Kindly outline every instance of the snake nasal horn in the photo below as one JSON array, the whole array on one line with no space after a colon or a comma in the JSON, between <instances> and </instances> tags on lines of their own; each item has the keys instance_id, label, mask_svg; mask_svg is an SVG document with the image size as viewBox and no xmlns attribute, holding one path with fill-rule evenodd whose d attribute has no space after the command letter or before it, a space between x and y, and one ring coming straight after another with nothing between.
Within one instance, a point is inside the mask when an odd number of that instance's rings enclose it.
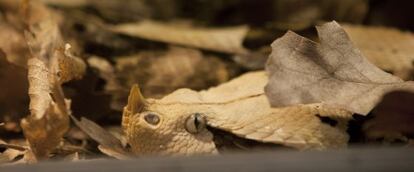
<instances>
[{"instance_id":1,"label":"snake nasal horn","mask_svg":"<svg viewBox=\"0 0 414 172\"><path fill-rule=\"evenodd\" d=\"M128 103L127 104L126 109L133 114L135 114L141 112L144 108L146 103L145 99L142 94L138 85L139 84L134 84L131 89L128 99Z\"/></svg>"}]
</instances>

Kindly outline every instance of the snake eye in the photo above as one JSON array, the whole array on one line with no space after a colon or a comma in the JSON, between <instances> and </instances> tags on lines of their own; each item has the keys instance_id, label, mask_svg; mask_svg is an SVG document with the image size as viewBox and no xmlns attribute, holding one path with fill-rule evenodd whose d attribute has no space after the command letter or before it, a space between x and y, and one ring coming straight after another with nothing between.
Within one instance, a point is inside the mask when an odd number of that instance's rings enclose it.
<instances>
[{"instance_id":1,"label":"snake eye","mask_svg":"<svg viewBox=\"0 0 414 172\"><path fill-rule=\"evenodd\" d=\"M199 113L196 113L191 115L186 119L185 124L185 129L190 133L194 134L198 133L203 129L204 129L206 125L206 121L204 117Z\"/></svg>"},{"instance_id":2,"label":"snake eye","mask_svg":"<svg viewBox=\"0 0 414 172\"><path fill-rule=\"evenodd\" d=\"M160 120L159 116L153 113L149 113L145 115L144 118L146 122L153 125L157 125L160 121Z\"/></svg>"}]
</instances>

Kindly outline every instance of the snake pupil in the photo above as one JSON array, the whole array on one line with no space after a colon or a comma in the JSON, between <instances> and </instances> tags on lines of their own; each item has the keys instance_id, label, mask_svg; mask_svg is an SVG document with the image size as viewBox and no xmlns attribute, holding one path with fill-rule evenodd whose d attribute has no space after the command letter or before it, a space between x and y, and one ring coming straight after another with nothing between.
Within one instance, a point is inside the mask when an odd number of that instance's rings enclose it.
<instances>
[{"instance_id":1,"label":"snake pupil","mask_svg":"<svg viewBox=\"0 0 414 172\"><path fill-rule=\"evenodd\" d=\"M196 113L195 116L194 120L194 124L197 130L201 129L200 128L201 115L198 113Z\"/></svg>"},{"instance_id":2,"label":"snake pupil","mask_svg":"<svg viewBox=\"0 0 414 172\"><path fill-rule=\"evenodd\" d=\"M188 132L195 134L199 132L204 128L206 123L204 117L199 113L195 113L188 117L185 123L185 127Z\"/></svg>"}]
</instances>

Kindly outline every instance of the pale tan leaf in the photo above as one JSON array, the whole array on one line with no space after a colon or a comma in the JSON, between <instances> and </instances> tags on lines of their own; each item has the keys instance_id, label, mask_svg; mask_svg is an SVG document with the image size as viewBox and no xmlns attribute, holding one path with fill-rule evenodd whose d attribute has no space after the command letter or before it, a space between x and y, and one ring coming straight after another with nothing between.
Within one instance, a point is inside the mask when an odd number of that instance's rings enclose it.
<instances>
[{"instance_id":1,"label":"pale tan leaf","mask_svg":"<svg viewBox=\"0 0 414 172\"><path fill-rule=\"evenodd\" d=\"M412 79L413 76L414 47L414 33L401 31L397 29L384 27L364 26L346 24L343 26L346 32L349 34L350 38L355 44L362 52L368 60L383 70L391 72L396 75L406 80L408 79Z\"/></svg>"},{"instance_id":2,"label":"pale tan leaf","mask_svg":"<svg viewBox=\"0 0 414 172\"><path fill-rule=\"evenodd\" d=\"M25 164L33 164L37 162L38 162L35 157L31 150L27 150L25 151L18 151L20 152L14 151L10 151L9 153L5 154L3 154L7 156L10 158L15 157L11 160L7 161L7 163L3 165L8 165ZM0 154L0 161L2 160L9 159L7 158L1 157L4 155L2 154ZM19 159L20 156L22 156L24 157Z\"/></svg>"},{"instance_id":3,"label":"pale tan leaf","mask_svg":"<svg viewBox=\"0 0 414 172\"><path fill-rule=\"evenodd\" d=\"M0 165L4 163L10 162L14 160L19 156L24 155L25 151L18 150L14 149L8 149L6 150L2 153L0 153Z\"/></svg>"},{"instance_id":4,"label":"pale tan leaf","mask_svg":"<svg viewBox=\"0 0 414 172\"><path fill-rule=\"evenodd\" d=\"M27 151L28 150L27 147L15 144L7 143L4 141L0 139L0 148L6 149L1 153L0 154L0 165L4 163L12 162L13 161L19 156L20 156L24 155Z\"/></svg>"},{"instance_id":5,"label":"pale tan leaf","mask_svg":"<svg viewBox=\"0 0 414 172\"><path fill-rule=\"evenodd\" d=\"M130 156L126 156L124 153L117 152L119 151L114 151L114 149L106 147L107 146L99 145L98 148L101 152L109 156L113 157L117 159L124 160L131 159L131 157Z\"/></svg>"},{"instance_id":6,"label":"pale tan leaf","mask_svg":"<svg viewBox=\"0 0 414 172\"><path fill-rule=\"evenodd\" d=\"M292 32L288 32L282 37L272 43L272 53L267 64L266 69L270 76L269 84L266 87L266 93L272 106L277 107L299 104L314 103L323 103L328 105L346 109L353 112L365 115L371 111L385 93L394 90L403 89L414 90L414 84L411 82L406 82L381 70L365 59L359 50L353 46L346 33L336 22L331 22L316 28L318 33L321 43L319 44L298 35Z\"/></svg>"},{"instance_id":7,"label":"pale tan leaf","mask_svg":"<svg viewBox=\"0 0 414 172\"><path fill-rule=\"evenodd\" d=\"M49 78L49 70L45 62L37 58L30 58L28 62L28 66L29 94L31 100L30 103L30 109L31 113L35 118L40 119L44 116L46 112L49 108L52 101L51 95L51 88Z\"/></svg>"},{"instance_id":8,"label":"pale tan leaf","mask_svg":"<svg viewBox=\"0 0 414 172\"><path fill-rule=\"evenodd\" d=\"M240 26L225 28L205 28L187 27L150 21L141 21L143 22L117 25L110 28L116 32L150 40L192 47L221 52L236 54L246 54L248 51L242 46L242 42L248 30L248 26Z\"/></svg>"}]
</instances>

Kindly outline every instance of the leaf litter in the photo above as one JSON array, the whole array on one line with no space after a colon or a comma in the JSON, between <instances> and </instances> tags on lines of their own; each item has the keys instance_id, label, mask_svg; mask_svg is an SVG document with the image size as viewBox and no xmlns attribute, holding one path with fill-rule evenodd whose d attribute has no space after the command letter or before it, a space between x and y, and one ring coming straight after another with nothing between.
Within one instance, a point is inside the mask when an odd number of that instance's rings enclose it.
<instances>
[{"instance_id":1,"label":"leaf litter","mask_svg":"<svg viewBox=\"0 0 414 172\"><path fill-rule=\"evenodd\" d=\"M367 3L352 1L332 3L321 2L318 8L304 2L293 14L289 10L295 2L279 1L258 4L249 2L242 3L232 2L225 3L203 2L204 6L213 6L212 10L199 10L196 14L188 15L187 6L178 1L171 1L166 5L157 1L127 1L123 3L113 0L103 2L91 1L24 0L20 1L0 0L0 91L0 134L0 164L32 163L48 159L79 161L99 157L104 155L118 159L128 159L134 156L145 156L147 152L178 155L186 146L185 155L216 149L209 153L225 153L229 151L253 151L259 149L290 147L301 150L314 149L336 149L352 145L356 134L364 137L356 142L364 144L380 143L384 144L403 143L408 146L412 141L412 116L410 105L412 88L412 60L413 38L412 33L395 28L361 25L362 18L367 17L368 24L371 20ZM281 36L289 28L312 38L313 34L306 30L318 21L328 18L340 20L342 27L334 21L317 27L320 43L314 42L291 31ZM123 108L128 103L129 89L133 87L132 97L136 96L136 82L141 86L143 109L137 110ZM133 129L148 125L141 122L157 122L157 118L171 123L164 128L177 127L168 131L158 129L152 134L147 128L139 130ZM362 114L363 122L358 126L362 129L356 133L349 131L352 124L352 113ZM192 149L198 142L183 146L192 136L209 140L205 145ZM243 15L252 14L252 6L263 11L258 19ZM269 45L275 37L268 60ZM145 131L137 141L133 133L140 134ZM141 147L150 141L153 147ZM250 72L266 68L266 72ZM126 116L125 110L134 112ZM160 142L167 138L174 138L166 142ZM127 121L137 122L130 126ZM257 30L264 31L255 36ZM342 24L350 20L352 24ZM120 14L119 9L127 12ZM167 119L161 117L175 116Z\"/></svg>"}]
</instances>

